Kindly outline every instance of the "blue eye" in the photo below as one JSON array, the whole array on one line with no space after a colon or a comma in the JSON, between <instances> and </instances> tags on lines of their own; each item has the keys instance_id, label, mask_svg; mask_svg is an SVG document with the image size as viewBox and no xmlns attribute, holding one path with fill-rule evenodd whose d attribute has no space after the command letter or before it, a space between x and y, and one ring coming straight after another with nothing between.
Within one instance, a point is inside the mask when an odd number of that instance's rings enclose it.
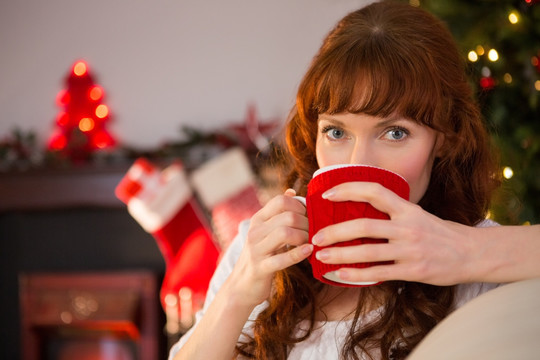
<instances>
[{"instance_id":1,"label":"blue eye","mask_svg":"<svg viewBox=\"0 0 540 360\"><path fill-rule=\"evenodd\" d=\"M406 129L399 127L395 127L397 128L393 128L386 132L385 137L390 140L397 141L402 140L409 135L409 133Z\"/></svg>"},{"instance_id":2,"label":"blue eye","mask_svg":"<svg viewBox=\"0 0 540 360\"><path fill-rule=\"evenodd\" d=\"M328 133L331 138L336 139L341 139L344 135L344 131L340 129L334 128L335 129L331 129Z\"/></svg>"},{"instance_id":3,"label":"blue eye","mask_svg":"<svg viewBox=\"0 0 540 360\"><path fill-rule=\"evenodd\" d=\"M321 132L327 136L330 140L339 140L345 137L345 131L341 129L334 126L328 126L323 128Z\"/></svg>"}]
</instances>

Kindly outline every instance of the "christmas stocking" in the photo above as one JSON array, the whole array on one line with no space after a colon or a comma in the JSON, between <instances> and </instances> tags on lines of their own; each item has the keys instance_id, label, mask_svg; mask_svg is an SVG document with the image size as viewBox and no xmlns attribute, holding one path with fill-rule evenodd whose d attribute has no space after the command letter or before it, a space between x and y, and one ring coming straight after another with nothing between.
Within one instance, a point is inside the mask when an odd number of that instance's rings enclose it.
<instances>
[{"instance_id":1,"label":"christmas stocking","mask_svg":"<svg viewBox=\"0 0 540 360\"><path fill-rule=\"evenodd\" d=\"M237 233L239 222L249 218L262 207L257 196L257 190L254 175L249 160L241 148L234 148L207 162L195 170L191 175L192 184L203 204L212 213L212 224L222 250L226 249Z\"/></svg>"},{"instance_id":2,"label":"christmas stocking","mask_svg":"<svg viewBox=\"0 0 540 360\"><path fill-rule=\"evenodd\" d=\"M195 311L199 308L204 300L209 281L216 267L219 254L206 219L198 204L195 200L184 171L180 163L175 163L162 171L143 158L138 158L117 186L116 191L116 196L127 205L128 211L139 224L154 237L165 260L166 266L166 271L161 289L160 296L163 308L167 309L165 298L170 303L170 297L178 298L180 292L192 294L192 302L189 310L187 306L184 310ZM184 319L187 315L179 308L180 314ZM180 305L180 300L175 302Z\"/></svg>"}]
</instances>

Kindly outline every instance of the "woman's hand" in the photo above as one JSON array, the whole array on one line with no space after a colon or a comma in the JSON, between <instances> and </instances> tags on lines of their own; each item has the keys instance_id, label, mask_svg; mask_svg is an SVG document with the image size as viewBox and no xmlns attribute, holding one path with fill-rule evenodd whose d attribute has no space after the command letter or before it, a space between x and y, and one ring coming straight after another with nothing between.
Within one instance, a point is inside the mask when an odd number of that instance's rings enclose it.
<instances>
[{"instance_id":1,"label":"woman's hand","mask_svg":"<svg viewBox=\"0 0 540 360\"><path fill-rule=\"evenodd\" d=\"M188 340L176 355L174 359L230 359L234 357L236 344L254 307L268 298L270 294L273 276L276 271L286 268L303 260L311 254L313 246L308 243L308 222L304 205L294 198L295 190L287 190L284 195L278 196L271 200L252 217L243 249L232 271L206 309L204 316L197 324Z\"/></svg>"},{"instance_id":2,"label":"woman's hand","mask_svg":"<svg viewBox=\"0 0 540 360\"><path fill-rule=\"evenodd\" d=\"M304 205L292 197L296 194L293 189L289 189L282 195L277 196L271 200L251 218L250 226L245 245L237 263L227 283L235 289L231 292L237 295L242 302L254 306L269 298L274 273L297 263L305 259L311 254L313 247L308 241L308 222Z\"/></svg>"},{"instance_id":3,"label":"woman's hand","mask_svg":"<svg viewBox=\"0 0 540 360\"><path fill-rule=\"evenodd\" d=\"M329 226L323 229L314 237L313 242L320 246L324 246L363 237L370 238L388 239L388 243L362 245L358 246L326 248L316 253L317 258L323 262L333 264L386 261L394 261L394 264L374 266L362 269L348 268L339 270L338 275L341 279L349 281L376 281L399 280L415 281L439 285L449 285L473 281L472 275L476 272L473 268L481 256L478 252L478 247L471 239L470 232L474 228L441 219L425 211L419 206L403 199L391 191L376 183L358 182L343 183L326 192L323 196L332 201L350 201L368 202L377 209L389 215L390 220L381 220L361 218Z\"/></svg>"}]
</instances>

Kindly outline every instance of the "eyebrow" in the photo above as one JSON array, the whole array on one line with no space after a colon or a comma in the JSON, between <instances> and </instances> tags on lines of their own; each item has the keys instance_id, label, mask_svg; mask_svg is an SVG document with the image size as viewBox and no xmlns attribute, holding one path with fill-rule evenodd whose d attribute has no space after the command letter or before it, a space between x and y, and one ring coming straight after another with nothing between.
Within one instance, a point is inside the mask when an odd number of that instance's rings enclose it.
<instances>
[{"instance_id":1,"label":"eyebrow","mask_svg":"<svg viewBox=\"0 0 540 360\"><path fill-rule=\"evenodd\" d=\"M407 121L411 121L406 118L402 116L398 115L393 115L388 118L382 121L377 124L377 127L385 127L391 124L401 120Z\"/></svg>"},{"instance_id":2,"label":"eyebrow","mask_svg":"<svg viewBox=\"0 0 540 360\"><path fill-rule=\"evenodd\" d=\"M319 116L318 123L323 120L326 121L330 122L336 125L343 127L345 126L345 123L339 120L335 119L331 117L326 116L322 115L324 116Z\"/></svg>"}]
</instances>

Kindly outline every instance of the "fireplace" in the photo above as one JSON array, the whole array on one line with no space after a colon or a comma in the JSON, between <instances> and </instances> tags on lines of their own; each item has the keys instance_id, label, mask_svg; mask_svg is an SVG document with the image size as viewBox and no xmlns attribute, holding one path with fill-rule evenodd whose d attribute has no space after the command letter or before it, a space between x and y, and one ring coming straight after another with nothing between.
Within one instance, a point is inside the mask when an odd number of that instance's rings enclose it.
<instances>
[{"instance_id":1,"label":"fireplace","mask_svg":"<svg viewBox=\"0 0 540 360\"><path fill-rule=\"evenodd\" d=\"M0 324L0 359L83 359L82 353L93 359L157 359L166 357L165 315L159 305L159 287L165 268L164 261L152 236L145 232L128 213L124 205L114 196L114 188L127 170L129 164L114 166L85 166L63 169L16 171L0 174L0 282L2 289L0 293ZM80 355L72 357L74 351Z\"/></svg>"},{"instance_id":2,"label":"fireplace","mask_svg":"<svg viewBox=\"0 0 540 360\"><path fill-rule=\"evenodd\" d=\"M158 320L157 281L153 274L144 272L134 273L118 273L24 274L20 276L20 304L21 312L22 360L65 360L69 359L132 360L153 360L158 358L158 342L156 336L158 332Z\"/></svg>"}]
</instances>

